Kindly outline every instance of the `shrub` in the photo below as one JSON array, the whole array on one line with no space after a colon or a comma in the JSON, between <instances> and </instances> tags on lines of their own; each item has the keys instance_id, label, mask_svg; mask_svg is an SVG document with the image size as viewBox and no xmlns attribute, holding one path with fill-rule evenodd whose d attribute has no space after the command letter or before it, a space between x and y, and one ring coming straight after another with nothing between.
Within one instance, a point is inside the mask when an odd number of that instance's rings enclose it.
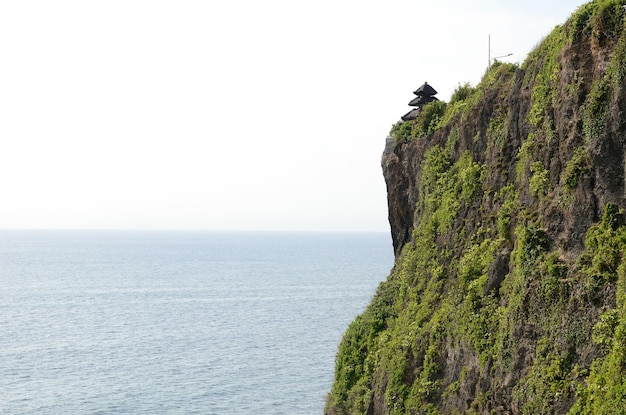
<instances>
[{"instance_id":1,"label":"shrub","mask_svg":"<svg viewBox=\"0 0 626 415\"><path fill-rule=\"evenodd\" d=\"M451 105L457 102L464 101L474 93L476 89L470 86L469 82L467 82L462 85L460 83L451 96L449 104Z\"/></svg>"},{"instance_id":2,"label":"shrub","mask_svg":"<svg viewBox=\"0 0 626 415\"><path fill-rule=\"evenodd\" d=\"M548 170L546 170L542 163L538 161L536 161L531 164L530 169L532 175L529 181L529 189L534 196L540 197L545 195L548 189L549 180L548 179Z\"/></svg>"},{"instance_id":3,"label":"shrub","mask_svg":"<svg viewBox=\"0 0 626 415\"><path fill-rule=\"evenodd\" d=\"M562 181L565 189L570 191L574 189L578 186L579 180L582 175L589 171L590 167L590 163L586 148L582 146L575 150L573 156L568 162L562 176Z\"/></svg>"},{"instance_id":4,"label":"shrub","mask_svg":"<svg viewBox=\"0 0 626 415\"><path fill-rule=\"evenodd\" d=\"M511 183L502 188L496 195L495 200L502 204L501 205L497 214L497 223L498 235L505 240L511 240L510 232L511 218L518 208L518 204L517 201L518 195L514 185Z\"/></svg>"},{"instance_id":5,"label":"shrub","mask_svg":"<svg viewBox=\"0 0 626 415\"><path fill-rule=\"evenodd\" d=\"M434 101L425 105L416 120L416 131L419 136L425 136L434 133L438 128L446 109L446 103L442 101Z\"/></svg>"},{"instance_id":6,"label":"shrub","mask_svg":"<svg viewBox=\"0 0 626 415\"><path fill-rule=\"evenodd\" d=\"M391 127L390 135L395 139L396 143L401 140L405 140L411 138L412 127L412 123L403 121L399 121Z\"/></svg>"},{"instance_id":7,"label":"shrub","mask_svg":"<svg viewBox=\"0 0 626 415\"><path fill-rule=\"evenodd\" d=\"M397 141L423 137L432 134L440 127L442 119L446 111L447 103L440 101L433 101L423 106L421 111L416 119L411 121L400 121L393 125L389 134Z\"/></svg>"},{"instance_id":8,"label":"shrub","mask_svg":"<svg viewBox=\"0 0 626 415\"><path fill-rule=\"evenodd\" d=\"M487 131L487 136L492 143L498 148L502 149L506 141L507 136L508 124L508 115L506 112L502 112L498 111L491 119Z\"/></svg>"}]
</instances>

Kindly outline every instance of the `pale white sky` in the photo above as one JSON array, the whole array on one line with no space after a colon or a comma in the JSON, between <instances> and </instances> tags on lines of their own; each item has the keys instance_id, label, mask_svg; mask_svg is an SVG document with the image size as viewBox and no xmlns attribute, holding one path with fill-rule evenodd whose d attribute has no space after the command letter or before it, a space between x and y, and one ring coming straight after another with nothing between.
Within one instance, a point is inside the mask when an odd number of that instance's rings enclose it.
<instances>
[{"instance_id":1,"label":"pale white sky","mask_svg":"<svg viewBox=\"0 0 626 415\"><path fill-rule=\"evenodd\" d=\"M481 0L472 2L456 0L323 0L309 1L287 0L106 0L19 0L0 3L0 228L111 228L142 229L388 231L386 192L379 161L390 126L408 110L413 91L426 80L439 91L439 98L447 101L458 83L477 83L487 67L489 33L493 56L514 53L504 61L519 62L556 25L562 23L584 0Z\"/></svg>"}]
</instances>

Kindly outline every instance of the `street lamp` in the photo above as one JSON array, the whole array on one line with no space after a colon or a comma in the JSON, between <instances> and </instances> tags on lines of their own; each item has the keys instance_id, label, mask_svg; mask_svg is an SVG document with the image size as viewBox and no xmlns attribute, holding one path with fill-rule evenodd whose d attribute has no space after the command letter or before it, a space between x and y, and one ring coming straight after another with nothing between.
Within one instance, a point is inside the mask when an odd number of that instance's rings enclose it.
<instances>
[{"instance_id":1,"label":"street lamp","mask_svg":"<svg viewBox=\"0 0 626 415\"><path fill-rule=\"evenodd\" d=\"M491 67L492 63L491 52L490 39L490 35L488 35L488 69ZM513 53L509 53L509 54L498 56L493 58L494 61L499 58L508 57L513 55Z\"/></svg>"},{"instance_id":2,"label":"street lamp","mask_svg":"<svg viewBox=\"0 0 626 415\"><path fill-rule=\"evenodd\" d=\"M493 60L494 61L499 58L508 57L513 55L513 53L510 53L508 54L494 57Z\"/></svg>"}]
</instances>

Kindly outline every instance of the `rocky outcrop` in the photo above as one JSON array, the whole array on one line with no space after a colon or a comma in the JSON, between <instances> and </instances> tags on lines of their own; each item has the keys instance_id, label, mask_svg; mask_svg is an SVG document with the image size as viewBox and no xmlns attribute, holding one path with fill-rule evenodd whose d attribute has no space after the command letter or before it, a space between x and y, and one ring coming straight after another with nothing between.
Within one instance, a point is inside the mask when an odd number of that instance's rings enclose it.
<instances>
[{"instance_id":1,"label":"rocky outcrop","mask_svg":"<svg viewBox=\"0 0 626 415\"><path fill-rule=\"evenodd\" d=\"M387 140L381 161L388 192L389 219L396 261L390 277L382 283L367 310L346 331L337 358L336 378L325 413L331 414L443 413L520 414L557 413L620 413L626 393L626 236L622 210L626 205L626 13L619 0L598 0L581 7L534 50L523 65L495 64L476 88L460 87L441 113L424 107L416 120L396 124Z\"/></svg>"}]
</instances>

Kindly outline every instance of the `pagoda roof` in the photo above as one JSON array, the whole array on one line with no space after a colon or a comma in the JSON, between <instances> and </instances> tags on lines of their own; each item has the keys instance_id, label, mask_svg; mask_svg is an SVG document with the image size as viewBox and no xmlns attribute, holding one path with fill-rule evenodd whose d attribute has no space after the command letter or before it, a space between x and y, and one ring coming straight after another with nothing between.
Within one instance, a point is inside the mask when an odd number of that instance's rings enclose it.
<instances>
[{"instance_id":1,"label":"pagoda roof","mask_svg":"<svg viewBox=\"0 0 626 415\"><path fill-rule=\"evenodd\" d=\"M437 91L431 86L426 82L416 90L414 92L415 95L422 96L432 96L437 94Z\"/></svg>"},{"instance_id":2,"label":"pagoda roof","mask_svg":"<svg viewBox=\"0 0 626 415\"><path fill-rule=\"evenodd\" d=\"M421 111L421 109L420 108L416 108L414 109L413 109L401 117L402 121L408 121L416 119Z\"/></svg>"},{"instance_id":3,"label":"pagoda roof","mask_svg":"<svg viewBox=\"0 0 626 415\"><path fill-rule=\"evenodd\" d=\"M411 106L419 106L424 105L430 102L438 100L436 97L427 95L418 95L417 97L410 101L408 105Z\"/></svg>"}]
</instances>

